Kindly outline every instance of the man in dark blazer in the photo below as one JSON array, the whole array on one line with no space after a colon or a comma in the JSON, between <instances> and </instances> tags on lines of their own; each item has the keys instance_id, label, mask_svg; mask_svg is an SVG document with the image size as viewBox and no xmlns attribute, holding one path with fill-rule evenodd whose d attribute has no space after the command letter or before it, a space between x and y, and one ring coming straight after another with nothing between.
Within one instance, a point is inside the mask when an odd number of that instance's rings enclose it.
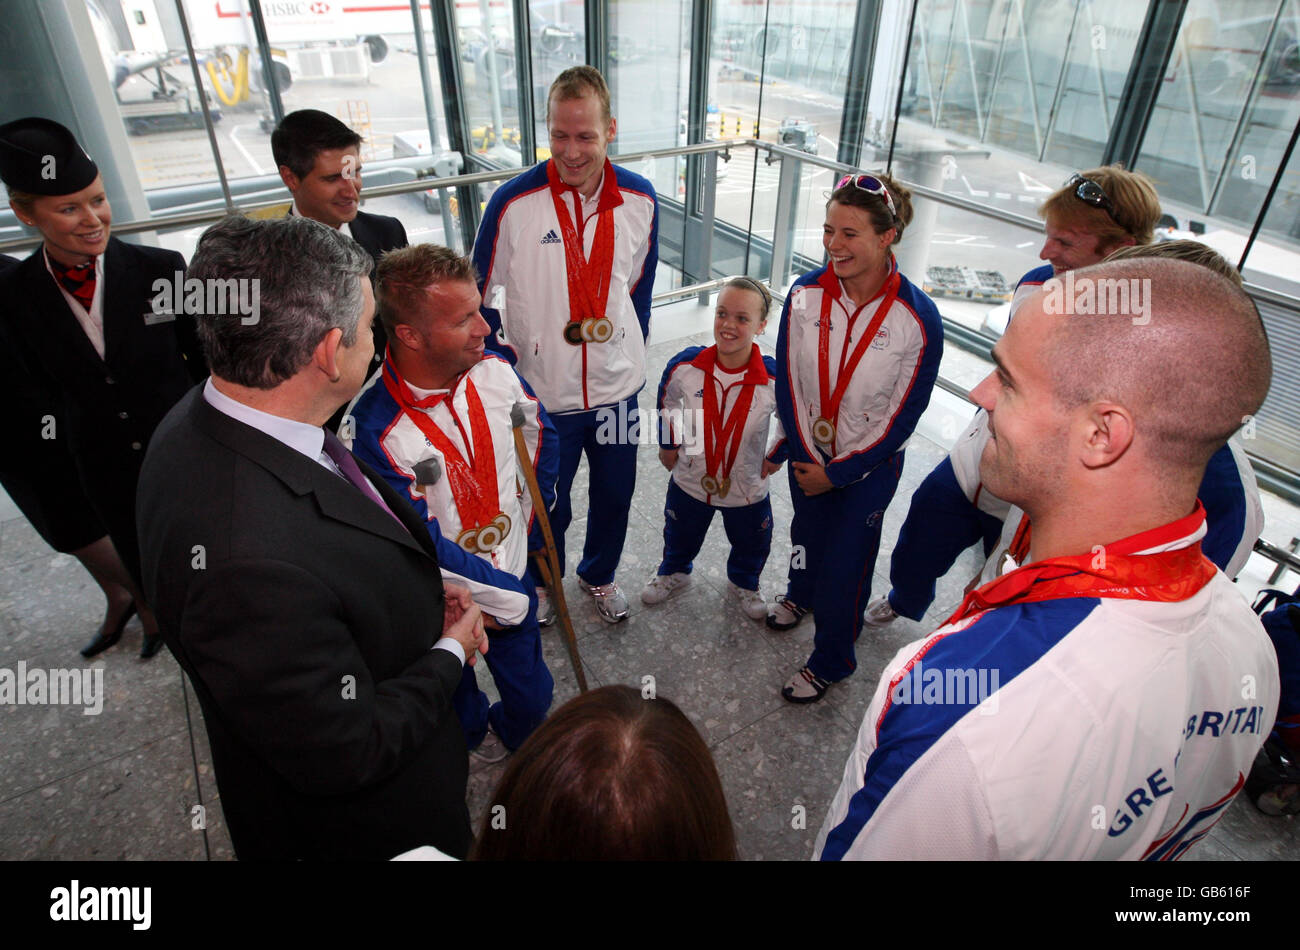
<instances>
[{"instance_id":1,"label":"man in dark blazer","mask_svg":"<svg viewBox=\"0 0 1300 950\"><path fill-rule=\"evenodd\" d=\"M465 659L487 649L480 616L464 589L443 586L428 531L409 504L321 427L332 412L356 395L371 360L369 258L351 239L299 217L256 222L234 216L208 230L200 241L188 274L199 279L260 279L259 324L202 316L198 326L213 376L179 403L157 432L142 473L140 493L158 500L139 514L146 589L154 601L165 641L189 676L204 710L221 802L240 859L385 859L425 843L462 858L471 840L466 802L467 752L451 702Z\"/></svg>"},{"instance_id":2,"label":"man in dark blazer","mask_svg":"<svg viewBox=\"0 0 1300 950\"><path fill-rule=\"evenodd\" d=\"M318 110L305 109L288 113L271 135L273 156L282 179L295 198L290 214L311 218L341 231L354 239L367 251L373 262L370 273L372 280L379 259L385 251L408 246L408 239L403 226L397 218L359 211L362 168L360 154L361 136L332 115ZM375 345L375 366L383 361L387 339L380 321L376 320L372 331Z\"/></svg>"}]
</instances>

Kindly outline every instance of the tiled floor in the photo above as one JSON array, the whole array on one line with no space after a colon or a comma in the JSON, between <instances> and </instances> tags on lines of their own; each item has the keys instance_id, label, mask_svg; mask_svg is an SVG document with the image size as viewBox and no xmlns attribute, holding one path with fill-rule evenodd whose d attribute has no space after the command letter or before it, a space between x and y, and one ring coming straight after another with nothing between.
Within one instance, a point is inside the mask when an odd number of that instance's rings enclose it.
<instances>
[{"instance_id":1,"label":"tiled floor","mask_svg":"<svg viewBox=\"0 0 1300 950\"><path fill-rule=\"evenodd\" d=\"M901 646L934 628L950 610L979 564L972 550L940 584L936 605L921 624L900 620L882 633L864 632L858 645L859 672L816 705L795 708L778 697L779 686L802 664L811 648L811 623L781 635L745 617L737 605L724 600L726 540L716 522L697 561L692 588L660 607L645 608L636 596L659 562L666 474L650 447L642 449L631 521L619 577L631 601L631 617L615 627L602 622L571 579L566 586L589 686L621 682L641 687L651 675L658 694L672 699L692 718L711 747L724 784L742 856L751 860L807 858L882 667ZM141 629L133 620L122 643L88 665L103 672L106 697L101 715L86 717L78 707L0 705L0 858L157 859L230 859L233 855L222 817L198 704L167 651L147 663L136 659ZM86 667L76 651L95 629L101 604L96 587L73 558L51 553L24 520L12 515L0 524L0 668ZM1300 857L1300 821L1262 816L1241 796L1192 859L1280 859ZM901 486L887 514L875 590L886 590L888 559L912 490L943 456L944 414L958 411L937 399L919 429L908 454ZM656 312L645 407L667 359L688 344L709 342L707 313L690 301ZM783 589L791 508L784 472L772 481L777 533L762 583L765 595ZM576 682L560 637L553 628L544 635L544 650L556 682L556 707L577 693ZM1300 529L1295 509L1268 498L1269 540L1285 545ZM470 813L481 816L503 764L470 775ZM972 386L982 371L971 358L955 352L945 359L945 375ZM1272 565L1251 563L1242 584L1258 587ZM586 521L580 509L568 536L571 552L580 546ZM574 498L585 498L585 466L574 487Z\"/></svg>"}]
</instances>

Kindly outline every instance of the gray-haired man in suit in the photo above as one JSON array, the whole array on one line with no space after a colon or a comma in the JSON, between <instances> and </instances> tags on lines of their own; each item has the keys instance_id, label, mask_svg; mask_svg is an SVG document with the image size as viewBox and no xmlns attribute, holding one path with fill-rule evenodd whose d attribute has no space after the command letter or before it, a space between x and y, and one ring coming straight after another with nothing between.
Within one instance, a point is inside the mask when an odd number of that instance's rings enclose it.
<instances>
[{"instance_id":1,"label":"gray-haired man in suit","mask_svg":"<svg viewBox=\"0 0 1300 950\"><path fill-rule=\"evenodd\" d=\"M337 231L299 217L257 222L231 217L206 231L187 276L204 280L259 280L257 320L204 313L197 322L213 376L174 407L155 435L140 479L140 533L146 588L154 600L163 638L189 676L203 706L224 813L240 859L385 859L425 843L462 858L471 840L466 804L467 752L451 700L466 660L487 649L481 619L466 590L443 586L429 532L410 506L321 426L359 390L371 362L374 301L365 251Z\"/></svg>"}]
</instances>

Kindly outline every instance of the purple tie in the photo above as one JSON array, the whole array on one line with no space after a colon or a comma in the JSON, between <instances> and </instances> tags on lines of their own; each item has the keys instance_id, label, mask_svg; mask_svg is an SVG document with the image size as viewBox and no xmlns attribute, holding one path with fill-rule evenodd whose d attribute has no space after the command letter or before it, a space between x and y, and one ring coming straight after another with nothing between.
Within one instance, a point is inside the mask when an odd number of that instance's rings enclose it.
<instances>
[{"instance_id":1,"label":"purple tie","mask_svg":"<svg viewBox=\"0 0 1300 950\"><path fill-rule=\"evenodd\" d=\"M325 453L336 465L345 479L356 487L379 506L405 529L400 519L392 511L361 471L351 453L333 432L325 428L323 449Z\"/></svg>"}]
</instances>

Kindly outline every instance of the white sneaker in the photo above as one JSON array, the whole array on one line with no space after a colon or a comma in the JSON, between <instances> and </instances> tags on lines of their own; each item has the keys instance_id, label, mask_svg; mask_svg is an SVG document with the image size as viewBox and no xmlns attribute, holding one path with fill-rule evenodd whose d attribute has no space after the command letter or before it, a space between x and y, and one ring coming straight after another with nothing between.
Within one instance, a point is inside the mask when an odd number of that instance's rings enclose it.
<instances>
[{"instance_id":1,"label":"white sneaker","mask_svg":"<svg viewBox=\"0 0 1300 950\"><path fill-rule=\"evenodd\" d=\"M877 628L883 628L898 619L898 615L891 606L887 596L874 599L866 609L863 616L863 621L866 626Z\"/></svg>"},{"instance_id":2,"label":"white sneaker","mask_svg":"<svg viewBox=\"0 0 1300 950\"><path fill-rule=\"evenodd\" d=\"M645 586L640 595L643 603L649 605L656 605L663 602L679 593L690 585L691 579L690 574L680 573L666 575L655 575Z\"/></svg>"},{"instance_id":3,"label":"white sneaker","mask_svg":"<svg viewBox=\"0 0 1300 950\"><path fill-rule=\"evenodd\" d=\"M758 590L750 590L744 589L733 583L728 582L728 593L731 598L738 601L746 615L753 620L764 620L768 613L768 606Z\"/></svg>"},{"instance_id":4,"label":"white sneaker","mask_svg":"<svg viewBox=\"0 0 1300 950\"><path fill-rule=\"evenodd\" d=\"M603 620L610 623L616 623L628 618L628 601L616 583L612 582L602 585L592 586L579 577L578 581L580 589L593 596L598 613Z\"/></svg>"},{"instance_id":5,"label":"white sneaker","mask_svg":"<svg viewBox=\"0 0 1300 950\"><path fill-rule=\"evenodd\" d=\"M547 627L556 621L556 612L555 607L545 587L536 587L537 601L537 621L540 627Z\"/></svg>"}]
</instances>

